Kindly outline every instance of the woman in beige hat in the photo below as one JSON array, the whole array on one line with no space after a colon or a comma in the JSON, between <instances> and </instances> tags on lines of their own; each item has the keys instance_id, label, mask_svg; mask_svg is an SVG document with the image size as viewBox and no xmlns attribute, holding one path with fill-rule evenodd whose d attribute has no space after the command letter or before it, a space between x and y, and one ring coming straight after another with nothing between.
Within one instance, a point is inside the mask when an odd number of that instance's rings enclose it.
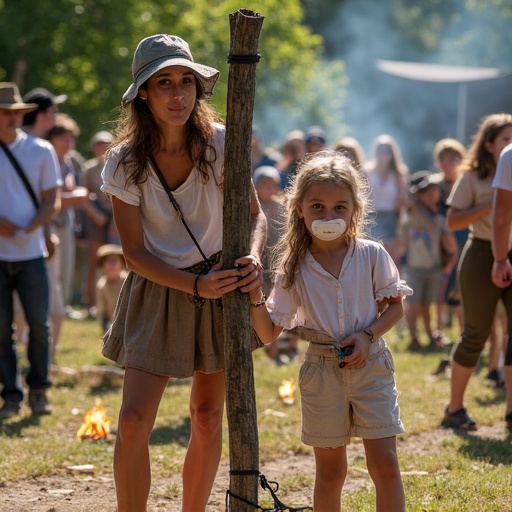
<instances>
[{"instance_id":1,"label":"woman in beige hat","mask_svg":"<svg viewBox=\"0 0 512 512\"><path fill-rule=\"evenodd\" d=\"M204 99L212 95L219 71L194 62L187 43L177 36L161 34L146 38L139 43L133 59L133 82L123 97L123 112L118 129L119 140L110 151L103 173L104 184L101 189L112 197L113 211L127 265L131 271L121 291L112 326L105 335L103 354L126 367L123 395L114 459L114 471L119 512L145 511L150 485L149 439L161 398L170 378L192 378L190 405L191 417L191 437L183 469L183 511L198 512L205 510L219 463L222 446L222 422L224 398L224 357L221 297L238 288L247 293L262 282L260 257L265 238L265 219L252 189L251 215L252 219L251 254L235 261L240 269L220 270L219 260L222 247L222 180L225 129ZM177 206L172 205L165 187L170 189ZM174 208L181 209L184 224Z\"/></svg>"}]
</instances>

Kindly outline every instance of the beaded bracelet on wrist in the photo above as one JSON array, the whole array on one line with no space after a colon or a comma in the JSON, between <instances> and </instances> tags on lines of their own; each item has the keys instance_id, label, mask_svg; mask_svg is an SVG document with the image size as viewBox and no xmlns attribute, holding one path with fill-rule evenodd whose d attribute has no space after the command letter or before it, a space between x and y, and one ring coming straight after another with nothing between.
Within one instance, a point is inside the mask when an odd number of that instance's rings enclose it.
<instances>
[{"instance_id":1,"label":"beaded bracelet on wrist","mask_svg":"<svg viewBox=\"0 0 512 512\"><path fill-rule=\"evenodd\" d=\"M250 307L252 307L256 308L261 307L266 304L266 296L264 295L262 295L260 301L259 301L255 303L250 303Z\"/></svg>"}]
</instances>

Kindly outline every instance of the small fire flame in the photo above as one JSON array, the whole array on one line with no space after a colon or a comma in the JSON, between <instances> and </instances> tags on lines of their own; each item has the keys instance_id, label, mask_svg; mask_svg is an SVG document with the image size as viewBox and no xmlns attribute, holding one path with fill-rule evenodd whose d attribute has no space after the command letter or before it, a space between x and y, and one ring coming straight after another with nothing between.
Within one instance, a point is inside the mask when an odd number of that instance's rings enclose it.
<instances>
[{"instance_id":1,"label":"small fire flame","mask_svg":"<svg viewBox=\"0 0 512 512\"><path fill-rule=\"evenodd\" d=\"M106 438L109 433L112 420L106 413L106 410L103 406L101 400L97 399L93 408L86 413L84 422L76 434L76 439L89 439L96 440Z\"/></svg>"},{"instance_id":2,"label":"small fire flame","mask_svg":"<svg viewBox=\"0 0 512 512\"><path fill-rule=\"evenodd\" d=\"M291 379L286 379L281 381L281 383L278 388L278 392L279 396L285 404L290 405L294 403L294 395L296 388L295 381L292 377Z\"/></svg>"}]
</instances>

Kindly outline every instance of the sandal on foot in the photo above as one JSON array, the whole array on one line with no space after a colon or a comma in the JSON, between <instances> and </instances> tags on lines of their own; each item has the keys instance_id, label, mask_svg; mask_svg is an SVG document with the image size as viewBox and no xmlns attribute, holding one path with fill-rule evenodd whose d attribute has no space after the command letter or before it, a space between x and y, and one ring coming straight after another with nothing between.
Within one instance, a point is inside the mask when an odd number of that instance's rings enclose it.
<instances>
[{"instance_id":1,"label":"sandal on foot","mask_svg":"<svg viewBox=\"0 0 512 512\"><path fill-rule=\"evenodd\" d=\"M468 431L476 431L477 427L476 423L467 413L466 409L462 408L452 413L448 413L448 406L445 410L444 419L443 417L442 426L450 428L458 429Z\"/></svg>"},{"instance_id":2,"label":"sandal on foot","mask_svg":"<svg viewBox=\"0 0 512 512\"><path fill-rule=\"evenodd\" d=\"M508 430L512 432L512 411L505 416L505 419L507 431Z\"/></svg>"},{"instance_id":3,"label":"sandal on foot","mask_svg":"<svg viewBox=\"0 0 512 512\"><path fill-rule=\"evenodd\" d=\"M430 337L430 348L443 348L447 346L448 344L448 340L440 333L436 333L431 336Z\"/></svg>"}]
</instances>

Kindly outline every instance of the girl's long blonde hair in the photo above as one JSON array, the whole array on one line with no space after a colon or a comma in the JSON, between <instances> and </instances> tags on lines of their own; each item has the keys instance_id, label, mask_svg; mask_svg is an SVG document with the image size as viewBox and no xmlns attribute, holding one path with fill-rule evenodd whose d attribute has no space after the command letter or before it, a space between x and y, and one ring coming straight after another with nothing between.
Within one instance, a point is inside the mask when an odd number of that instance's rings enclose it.
<instances>
[{"instance_id":1,"label":"girl's long blonde hair","mask_svg":"<svg viewBox=\"0 0 512 512\"><path fill-rule=\"evenodd\" d=\"M280 240L276 247L276 271L284 275L283 285L286 289L293 285L299 266L304 257L311 242L311 236L305 224L304 219L298 216L298 207L309 187L314 184L327 182L337 185L346 186L350 190L354 204L354 212L346 232L349 243L354 243L356 239L364 236L367 216L369 208L369 185L366 177L363 172L356 169L350 159L342 154L331 150L326 150L315 153L310 153L298 162L296 175L292 179L290 187L285 191L284 203L286 212L285 222Z\"/></svg>"},{"instance_id":2,"label":"girl's long blonde hair","mask_svg":"<svg viewBox=\"0 0 512 512\"><path fill-rule=\"evenodd\" d=\"M512 115L505 113L495 113L487 116L483 119L476 134L474 136L473 141L460 168L462 172L476 172L479 179L483 180L489 176L493 176L496 169L496 163L492 154L486 149L486 142L493 142L503 129L512 125Z\"/></svg>"}]
</instances>

